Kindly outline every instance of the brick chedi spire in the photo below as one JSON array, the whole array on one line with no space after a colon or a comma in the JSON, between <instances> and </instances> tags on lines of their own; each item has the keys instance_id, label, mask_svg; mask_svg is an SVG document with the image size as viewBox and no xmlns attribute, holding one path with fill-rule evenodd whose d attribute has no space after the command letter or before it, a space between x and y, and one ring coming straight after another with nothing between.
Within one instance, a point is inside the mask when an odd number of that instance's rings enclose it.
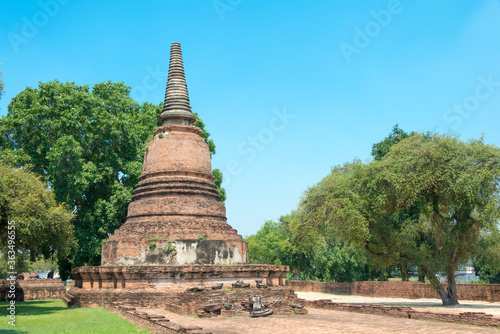
<instances>
[{"instance_id":1,"label":"brick chedi spire","mask_svg":"<svg viewBox=\"0 0 500 334\"><path fill-rule=\"evenodd\" d=\"M144 158L143 170L139 182L133 192L132 200L128 208L127 221L102 245L102 264L108 266L116 265L121 266L187 264L231 264L247 262L247 245L237 233L227 222L225 206L221 202L211 171L211 160L208 146L200 135L201 129L190 124L195 120L190 108L179 43L173 43L163 112L159 118L163 125L156 129L154 139L148 143Z\"/></svg>"},{"instance_id":2,"label":"brick chedi spire","mask_svg":"<svg viewBox=\"0 0 500 334\"><path fill-rule=\"evenodd\" d=\"M163 111L158 119L163 125L176 124L184 124L188 125L194 122L195 118L191 111L190 103L188 93L185 77L181 49L179 43L172 43L170 54L170 60L167 85L165 95Z\"/></svg>"}]
</instances>

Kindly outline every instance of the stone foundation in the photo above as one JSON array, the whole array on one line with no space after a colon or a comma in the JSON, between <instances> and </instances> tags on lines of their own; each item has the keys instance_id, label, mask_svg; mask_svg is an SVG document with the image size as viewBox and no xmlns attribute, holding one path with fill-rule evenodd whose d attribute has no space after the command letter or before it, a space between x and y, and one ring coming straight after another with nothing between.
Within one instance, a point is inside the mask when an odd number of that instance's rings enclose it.
<instances>
[{"instance_id":1,"label":"stone foundation","mask_svg":"<svg viewBox=\"0 0 500 334\"><path fill-rule=\"evenodd\" d=\"M113 302L125 302L146 307L166 305L164 301L175 293L183 292L189 287L202 285L207 287L222 283L224 287L230 288L232 283L239 279L247 283L255 285L255 280L260 279L269 286L284 286L286 276L289 270L289 266L257 265L229 265L225 266L211 265L197 265L195 266L110 266L80 267L72 270L72 274L75 281L75 287L71 289L65 301L68 306L83 306L94 307L108 305Z\"/></svg>"}]
</instances>

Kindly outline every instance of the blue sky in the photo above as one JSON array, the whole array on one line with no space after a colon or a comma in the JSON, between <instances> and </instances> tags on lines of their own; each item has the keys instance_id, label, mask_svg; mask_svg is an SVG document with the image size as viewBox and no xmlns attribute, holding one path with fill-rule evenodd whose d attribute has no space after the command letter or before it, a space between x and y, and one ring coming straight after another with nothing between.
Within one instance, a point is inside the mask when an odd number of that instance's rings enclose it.
<instances>
[{"instance_id":1,"label":"blue sky","mask_svg":"<svg viewBox=\"0 0 500 334\"><path fill-rule=\"evenodd\" d=\"M0 115L5 115L10 99L28 86L56 79L90 85L108 80L121 81L132 87L132 96L140 102L160 103L163 99L171 42L181 42L188 86L192 107L203 119L217 146L212 166L224 171L228 196L226 203L228 222L243 235L255 233L266 219L275 219L295 208L303 192L329 173L331 167L356 158L369 159L372 144L384 138L397 122L406 131L434 131L460 134L462 139L477 138L484 132L488 143L500 145L500 8L499 0L427 1L293 1L236 0L88 1L67 0L17 1L3 1L0 16L0 59L7 93L0 102Z\"/></svg>"}]
</instances>

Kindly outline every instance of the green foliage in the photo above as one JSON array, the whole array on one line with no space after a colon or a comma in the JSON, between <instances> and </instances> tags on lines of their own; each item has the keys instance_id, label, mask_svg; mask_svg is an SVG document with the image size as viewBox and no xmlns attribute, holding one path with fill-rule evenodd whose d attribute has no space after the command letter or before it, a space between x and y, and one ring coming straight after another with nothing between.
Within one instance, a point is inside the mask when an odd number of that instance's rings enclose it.
<instances>
[{"instance_id":1,"label":"green foliage","mask_svg":"<svg viewBox=\"0 0 500 334\"><path fill-rule=\"evenodd\" d=\"M198 240L205 240L208 238L204 235L198 235Z\"/></svg>"},{"instance_id":2,"label":"green foliage","mask_svg":"<svg viewBox=\"0 0 500 334\"><path fill-rule=\"evenodd\" d=\"M159 139L165 138L164 137L163 133L161 133L158 135Z\"/></svg>"},{"instance_id":3,"label":"green foliage","mask_svg":"<svg viewBox=\"0 0 500 334\"><path fill-rule=\"evenodd\" d=\"M154 238L149 239L149 241L162 241L165 239L156 237Z\"/></svg>"},{"instance_id":4,"label":"green foliage","mask_svg":"<svg viewBox=\"0 0 500 334\"><path fill-rule=\"evenodd\" d=\"M8 271L15 271L20 272L28 270L27 261L35 261L43 257L47 260L60 261L65 259L71 251L76 248L76 242L73 236L73 228L70 222L73 216L66 206L56 202L53 192L47 188L46 184L40 181L36 175L24 169L14 169L0 163L0 249L5 252L2 256L2 274ZM6 263L7 250L16 251L16 270L8 270Z\"/></svg>"},{"instance_id":5,"label":"green foliage","mask_svg":"<svg viewBox=\"0 0 500 334\"><path fill-rule=\"evenodd\" d=\"M397 123L393 128L391 133L385 139L380 142L373 145L371 154L376 161L380 160L389 152L391 147L399 142L404 139L415 134L415 132L409 133L409 134L404 131L400 129Z\"/></svg>"},{"instance_id":6,"label":"green foliage","mask_svg":"<svg viewBox=\"0 0 500 334\"><path fill-rule=\"evenodd\" d=\"M130 88L122 83L105 82L94 85L91 91L88 85L80 86L73 83L61 83L56 80L48 83L40 83L37 89L28 87L12 99L8 107L8 114L0 119L0 160L17 167L28 166L48 184L58 202L67 204L75 214L74 231L79 246L66 261L60 261L60 272L64 279L72 265L79 266L84 264L99 265L100 261L102 240L107 239L126 219L127 207L141 171L146 142L158 125L157 118L161 113L163 106L146 103L140 105L129 97ZM215 154L215 145L204 128L203 122L198 118L197 125L202 128L202 133L209 146L211 154ZM223 175L216 172L221 199L225 200L225 190L219 186Z\"/></svg>"},{"instance_id":7,"label":"green foliage","mask_svg":"<svg viewBox=\"0 0 500 334\"><path fill-rule=\"evenodd\" d=\"M488 240L493 247L481 249L482 257L499 255L499 232L497 222L500 217L498 189L500 178L500 151L497 147L484 144L482 140L460 141L457 137L415 134L392 146L387 154L380 159L365 165L358 161L333 168L332 173L306 192L299 206L297 223L294 228L301 231L297 236L298 240L312 247L320 235L339 235L352 244L364 248L372 263L382 266L405 264L417 265L423 271L440 294L444 304L457 303L454 270L477 255L478 246ZM448 288L446 292L436 277L438 272L444 272L448 280Z\"/></svg>"},{"instance_id":8,"label":"green foliage","mask_svg":"<svg viewBox=\"0 0 500 334\"><path fill-rule=\"evenodd\" d=\"M151 242L149 245L149 248L152 249L156 248L156 243L155 242Z\"/></svg>"},{"instance_id":9,"label":"green foliage","mask_svg":"<svg viewBox=\"0 0 500 334\"><path fill-rule=\"evenodd\" d=\"M376 273L368 264L366 259L362 251L351 246L347 246L339 242L325 242L324 240L319 242L314 246L313 251L309 254L310 258L309 268L303 272L300 279L307 280L317 280L327 282L333 281L336 282L347 282L371 280Z\"/></svg>"},{"instance_id":10,"label":"green foliage","mask_svg":"<svg viewBox=\"0 0 500 334\"><path fill-rule=\"evenodd\" d=\"M171 252L175 252L176 250L176 246L174 245L169 241L167 247L167 251Z\"/></svg>"},{"instance_id":11,"label":"green foliage","mask_svg":"<svg viewBox=\"0 0 500 334\"><path fill-rule=\"evenodd\" d=\"M156 119L162 107L144 103L141 107L129 97L130 88L121 83L113 83L109 82L96 84L91 92L88 86L79 86L73 83L60 84L57 80L49 83L39 83L39 89L27 88L12 99L8 107L8 115L0 120L2 146L18 155L28 157L31 169L41 175L43 180L49 184L58 202L67 202L77 217L73 220L75 233L80 248L74 253L76 266L86 263L100 265L101 240L106 238L123 223L126 217L126 209L142 168L142 160L146 139L154 130L157 125ZM70 262L60 271L63 276L68 273Z\"/></svg>"},{"instance_id":12,"label":"green foliage","mask_svg":"<svg viewBox=\"0 0 500 334\"><path fill-rule=\"evenodd\" d=\"M350 281L371 279L373 274L362 252L326 236L318 237L311 248L304 247L298 242L294 242L294 233L301 233L290 228L296 218L293 214L281 217L278 222L266 221L259 231L255 234L244 238L248 242L250 263L285 265L291 266L294 275L289 278L308 280L333 281Z\"/></svg>"},{"instance_id":13,"label":"green foliage","mask_svg":"<svg viewBox=\"0 0 500 334\"><path fill-rule=\"evenodd\" d=\"M213 178L214 176L214 181L213 181L216 185L218 189L218 192L220 197L220 201L223 203L225 202L226 198L226 191L221 185L223 180L223 176L222 172L218 169L214 169L212 172Z\"/></svg>"},{"instance_id":14,"label":"green foliage","mask_svg":"<svg viewBox=\"0 0 500 334\"><path fill-rule=\"evenodd\" d=\"M120 333L126 334L143 333L148 333L148 331L131 324L126 320L117 315L107 311L103 308L67 308L61 299L56 300L45 300L27 301L20 303L16 303L16 327L9 325L6 318L0 322L0 332L7 333L33 333L56 334L62 333L75 334L97 334ZM0 306L4 311L8 306L8 302L0 302Z\"/></svg>"}]
</instances>

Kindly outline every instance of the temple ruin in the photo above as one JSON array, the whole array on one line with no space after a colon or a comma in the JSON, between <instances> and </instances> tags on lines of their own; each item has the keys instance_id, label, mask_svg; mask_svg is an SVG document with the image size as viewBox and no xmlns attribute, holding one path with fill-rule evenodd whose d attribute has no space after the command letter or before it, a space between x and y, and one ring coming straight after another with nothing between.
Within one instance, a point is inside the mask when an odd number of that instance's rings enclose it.
<instances>
[{"instance_id":1,"label":"temple ruin","mask_svg":"<svg viewBox=\"0 0 500 334\"><path fill-rule=\"evenodd\" d=\"M217 188L213 181L209 148L200 134L201 130L191 124L196 120L191 110L184 72L180 43L173 43L171 47L169 71L163 111L158 120L163 124L154 131L154 139L148 143L144 158L143 170L129 206L126 222L102 245L102 257L101 266L86 266L72 269L72 275L76 283L64 299L68 306L102 306L115 302L138 303L146 306L174 304L178 294L194 287L220 287L225 284L229 286L238 280L248 286L257 280L260 284L252 289L271 289L283 285L290 267L270 265L248 265L248 247L236 230L227 223L225 206L221 203Z\"/></svg>"}]
</instances>

